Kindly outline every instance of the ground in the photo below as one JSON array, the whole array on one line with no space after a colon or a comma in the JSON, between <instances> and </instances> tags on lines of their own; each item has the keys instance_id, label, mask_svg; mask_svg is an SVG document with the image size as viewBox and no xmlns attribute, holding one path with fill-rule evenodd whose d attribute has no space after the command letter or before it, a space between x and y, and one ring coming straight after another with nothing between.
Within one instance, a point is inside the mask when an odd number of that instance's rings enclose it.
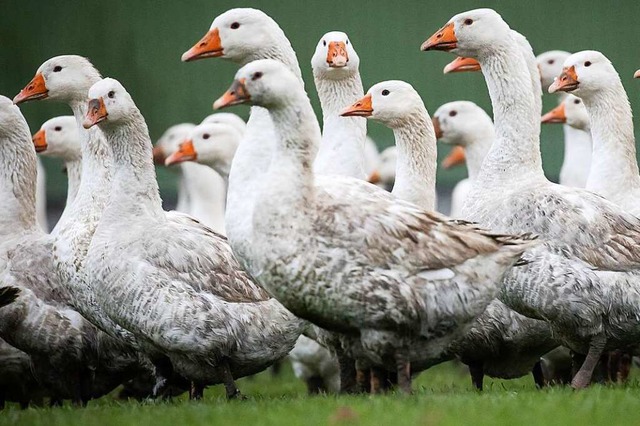
<instances>
[{"instance_id":1,"label":"ground","mask_svg":"<svg viewBox=\"0 0 640 426\"><path fill-rule=\"evenodd\" d=\"M627 385L602 386L598 384L584 391L575 392L568 388L553 388L540 391L534 388L532 377L509 381L487 379L484 392L478 393L472 389L469 377L460 366L445 363L422 374L414 383L415 394L409 397L397 394L382 396L306 396L303 384L295 379L288 364L276 378L267 371L253 378L238 381L238 385L249 400L226 402L221 388L207 389L203 402L190 402L183 397L170 402L121 402L109 397L90 402L87 408L77 409L67 405L61 408L20 410L16 405L9 404L6 410L0 414L0 425L84 425L151 425L155 426L226 425L445 425L532 425L543 424L566 425L605 425L640 424L640 383L637 369Z\"/></svg>"}]
</instances>

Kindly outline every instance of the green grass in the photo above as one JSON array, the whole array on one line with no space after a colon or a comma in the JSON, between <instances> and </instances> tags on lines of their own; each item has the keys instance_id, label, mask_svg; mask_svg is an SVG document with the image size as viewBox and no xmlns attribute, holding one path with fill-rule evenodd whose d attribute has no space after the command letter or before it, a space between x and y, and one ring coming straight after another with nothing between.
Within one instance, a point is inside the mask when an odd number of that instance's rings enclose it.
<instances>
[{"instance_id":1,"label":"green grass","mask_svg":"<svg viewBox=\"0 0 640 426\"><path fill-rule=\"evenodd\" d=\"M397 394L382 396L306 396L303 384L295 379L289 367L284 367L280 376L273 378L268 371L253 378L238 381L238 385L249 398L245 401L226 402L219 387L208 389L203 402L191 402L182 397L170 402L123 402L107 397L90 403L88 408L77 409L67 405L61 408L32 408L22 412L13 404L0 414L0 424L15 425L151 425L155 426L210 425L423 425L533 425L542 424L565 425L603 425L640 424L640 383L635 376L624 386L594 386L584 391L575 392L567 388L552 388L540 391L534 388L531 377L508 381L486 379L484 393L478 393L471 388L469 377L462 368L451 364L444 364L422 374L414 383L415 394L409 397Z\"/></svg>"}]
</instances>

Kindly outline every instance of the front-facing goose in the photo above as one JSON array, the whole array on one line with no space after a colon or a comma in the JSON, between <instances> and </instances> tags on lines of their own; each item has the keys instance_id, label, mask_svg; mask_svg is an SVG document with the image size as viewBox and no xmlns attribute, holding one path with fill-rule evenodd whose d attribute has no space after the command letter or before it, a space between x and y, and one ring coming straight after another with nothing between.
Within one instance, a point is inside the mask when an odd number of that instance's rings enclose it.
<instances>
[{"instance_id":1,"label":"front-facing goose","mask_svg":"<svg viewBox=\"0 0 640 426\"><path fill-rule=\"evenodd\" d=\"M245 66L237 73L232 88L213 104L216 108L239 103L251 103L268 109L278 135L265 185L256 202L252 235L254 257L245 263L253 266L250 272L290 310L324 328L345 335L353 348L357 343L370 360L378 365L393 364L396 368L400 388L407 392L411 390L409 342L439 338L462 329L481 313L498 290L496 282L529 244L521 240L489 234L466 224L460 224L395 199L392 195L368 183L352 178L342 178L339 183L350 188L349 196L337 198L315 183L312 165L313 155L320 141L320 129L301 82L283 64L272 60L259 60Z\"/></svg>"},{"instance_id":2,"label":"front-facing goose","mask_svg":"<svg viewBox=\"0 0 640 426\"><path fill-rule=\"evenodd\" d=\"M467 217L497 231L508 232L530 232L540 235L543 244L527 252L524 257L531 262L521 268L513 268L506 277L500 299L511 308L524 315L548 321L554 332L568 347L587 356L571 384L578 389L587 386L600 355L605 349L635 345L640 339L639 303L640 299L640 281L633 270L640 266L640 252L636 248L640 238L640 221L613 204L588 191L552 184L543 175L539 143L540 109L540 84L533 54L522 42L496 12L490 9L479 9L456 15L422 45L423 50L443 50L475 58L480 62L492 101L497 137L484 163L474 190L464 208Z\"/></svg>"},{"instance_id":3,"label":"front-facing goose","mask_svg":"<svg viewBox=\"0 0 640 426\"><path fill-rule=\"evenodd\" d=\"M90 246L87 258L87 269L96 294L96 301L112 321L130 332L141 342L145 352L161 352L169 358L175 371L194 383L193 397L200 397L204 385L224 383L229 398L239 394L233 379L259 372L288 353L305 325L250 279L238 264L225 239L193 219L182 217L178 220L162 211L152 158L152 147L145 121L126 90L115 80L107 78L95 83L89 91L89 106L84 125L88 128L98 124L113 152L114 170L111 194Z\"/></svg>"}]
</instances>

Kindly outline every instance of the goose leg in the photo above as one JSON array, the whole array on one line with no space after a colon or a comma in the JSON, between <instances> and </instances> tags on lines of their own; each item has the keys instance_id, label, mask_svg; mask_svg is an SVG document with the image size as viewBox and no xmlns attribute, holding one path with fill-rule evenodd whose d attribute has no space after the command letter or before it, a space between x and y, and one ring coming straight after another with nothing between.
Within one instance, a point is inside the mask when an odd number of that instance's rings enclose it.
<instances>
[{"instance_id":1,"label":"goose leg","mask_svg":"<svg viewBox=\"0 0 640 426\"><path fill-rule=\"evenodd\" d=\"M155 376L156 380L153 389L152 397L155 399L159 397L164 397L170 385L170 379L173 374L173 368L169 359L167 358L160 358L153 361L155 369Z\"/></svg>"},{"instance_id":2,"label":"goose leg","mask_svg":"<svg viewBox=\"0 0 640 426\"><path fill-rule=\"evenodd\" d=\"M356 375L355 360L343 354L338 354L338 359L340 370L340 393L357 393Z\"/></svg>"},{"instance_id":3,"label":"goose leg","mask_svg":"<svg viewBox=\"0 0 640 426\"><path fill-rule=\"evenodd\" d=\"M581 389L585 388L590 384L593 373L604 350L606 343L606 338L603 336L596 336L591 340L588 352L582 365L577 373L572 380L571 385L574 389Z\"/></svg>"},{"instance_id":4,"label":"goose leg","mask_svg":"<svg viewBox=\"0 0 640 426\"><path fill-rule=\"evenodd\" d=\"M380 368L376 367L372 367L370 370L370 394L378 394L383 392L383 384L385 377L384 371Z\"/></svg>"},{"instance_id":5,"label":"goose leg","mask_svg":"<svg viewBox=\"0 0 640 426\"><path fill-rule=\"evenodd\" d=\"M539 360L534 366L532 370L532 374L537 388L540 389L544 387L545 385L545 381L542 369L541 363Z\"/></svg>"},{"instance_id":6,"label":"goose leg","mask_svg":"<svg viewBox=\"0 0 640 426\"><path fill-rule=\"evenodd\" d=\"M480 363L472 363L468 365L471 378L473 386L479 391L483 391L483 380L484 376L483 365Z\"/></svg>"},{"instance_id":7,"label":"goose leg","mask_svg":"<svg viewBox=\"0 0 640 426\"><path fill-rule=\"evenodd\" d=\"M412 384L410 362L409 356L402 350L398 350L395 355L396 367L398 379L398 386L401 391L407 394L412 394Z\"/></svg>"},{"instance_id":8,"label":"goose leg","mask_svg":"<svg viewBox=\"0 0 640 426\"><path fill-rule=\"evenodd\" d=\"M371 378L373 373L371 369L365 368L356 368L356 388L359 393L371 393Z\"/></svg>"},{"instance_id":9,"label":"goose leg","mask_svg":"<svg viewBox=\"0 0 640 426\"><path fill-rule=\"evenodd\" d=\"M227 399L245 399L236 385L233 377L231 373L231 370L227 359L226 358L221 361L220 366L223 382L225 387L226 395Z\"/></svg>"},{"instance_id":10,"label":"goose leg","mask_svg":"<svg viewBox=\"0 0 640 426\"><path fill-rule=\"evenodd\" d=\"M309 395L316 395L321 393L326 392L326 388L324 384L324 380L318 376L312 376L305 380L307 386L307 390Z\"/></svg>"},{"instance_id":11,"label":"goose leg","mask_svg":"<svg viewBox=\"0 0 640 426\"><path fill-rule=\"evenodd\" d=\"M192 400L201 400L203 397L204 388L205 386L203 384L195 382L192 381L190 385L189 395L189 399Z\"/></svg>"}]
</instances>

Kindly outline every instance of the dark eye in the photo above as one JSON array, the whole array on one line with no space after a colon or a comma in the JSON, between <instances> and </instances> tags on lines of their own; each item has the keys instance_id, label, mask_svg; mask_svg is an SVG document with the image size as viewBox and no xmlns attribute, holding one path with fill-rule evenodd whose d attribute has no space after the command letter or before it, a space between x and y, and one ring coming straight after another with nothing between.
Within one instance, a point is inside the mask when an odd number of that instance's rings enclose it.
<instances>
[{"instance_id":1,"label":"dark eye","mask_svg":"<svg viewBox=\"0 0 640 426\"><path fill-rule=\"evenodd\" d=\"M115 94L115 93L113 90L108 92L108 97L110 98L114 98Z\"/></svg>"},{"instance_id":2,"label":"dark eye","mask_svg":"<svg viewBox=\"0 0 640 426\"><path fill-rule=\"evenodd\" d=\"M210 134L206 133L204 134L203 134L202 138L205 139L205 140L210 138Z\"/></svg>"},{"instance_id":3,"label":"dark eye","mask_svg":"<svg viewBox=\"0 0 640 426\"><path fill-rule=\"evenodd\" d=\"M389 95L390 91L386 89L385 89L380 93L384 96L385 96Z\"/></svg>"},{"instance_id":4,"label":"dark eye","mask_svg":"<svg viewBox=\"0 0 640 426\"><path fill-rule=\"evenodd\" d=\"M238 29L240 27L240 23L236 22L233 22L230 26L231 29Z\"/></svg>"},{"instance_id":5,"label":"dark eye","mask_svg":"<svg viewBox=\"0 0 640 426\"><path fill-rule=\"evenodd\" d=\"M53 68L53 72L60 72L62 69L62 67L60 66L56 66Z\"/></svg>"},{"instance_id":6,"label":"dark eye","mask_svg":"<svg viewBox=\"0 0 640 426\"><path fill-rule=\"evenodd\" d=\"M327 45L326 40L321 41L323 42L323 46L326 46Z\"/></svg>"},{"instance_id":7,"label":"dark eye","mask_svg":"<svg viewBox=\"0 0 640 426\"><path fill-rule=\"evenodd\" d=\"M57 126L53 129L56 131L60 131L62 130L61 126Z\"/></svg>"},{"instance_id":8,"label":"dark eye","mask_svg":"<svg viewBox=\"0 0 640 426\"><path fill-rule=\"evenodd\" d=\"M546 62L550 65L553 65L555 62L555 60L553 59L551 59Z\"/></svg>"},{"instance_id":9,"label":"dark eye","mask_svg":"<svg viewBox=\"0 0 640 426\"><path fill-rule=\"evenodd\" d=\"M578 99L574 100L574 104L580 104L580 100L576 100Z\"/></svg>"},{"instance_id":10,"label":"dark eye","mask_svg":"<svg viewBox=\"0 0 640 426\"><path fill-rule=\"evenodd\" d=\"M473 19L468 18L466 19L465 19L464 23L465 25L469 25L473 24L474 20L473 22Z\"/></svg>"},{"instance_id":11,"label":"dark eye","mask_svg":"<svg viewBox=\"0 0 640 426\"><path fill-rule=\"evenodd\" d=\"M263 75L263 73L261 72L255 72L252 76L252 80L254 81L261 78Z\"/></svg>"},{"instance_id":12,"label":"dark eye","mask_svg":"<svg viewBox=\"0 0 640 426\"><path fill-rule=\"evenodd\" d=\"M349 44L349 40L347 39L345 43L346 44L348 45Z\"/></svg>"},{"instance_id":13,"label":"dark eye","mask_svg":"<svg viewBox=\"0 0 640 426\"><path fill-rule=\"evenodd\" d=\"M453 117L457 115L457 111L453 110L454 111L450 111L449 116Z\"/></svg>"},{"instance_id":14,"label":"dark eye","mask_svg":"<svg viewBox=\"0 0 640 426\"><path fill-rule=\"evenodd\" d=\"M593 64L589 61L586 61L584 64L585 67L588 67L592 65Z\"/></svg>"}]
</instances>

